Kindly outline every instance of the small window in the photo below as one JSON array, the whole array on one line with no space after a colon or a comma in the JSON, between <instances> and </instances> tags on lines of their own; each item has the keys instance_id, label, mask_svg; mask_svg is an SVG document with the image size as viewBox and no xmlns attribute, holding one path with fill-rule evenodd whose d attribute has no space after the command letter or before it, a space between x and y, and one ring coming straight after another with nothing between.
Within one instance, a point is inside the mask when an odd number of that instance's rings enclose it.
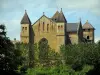
<instances>
[{"instance_id":1,"label":"small window","mask_svg":"<svg viewBox=\"0 0 100 75\"><path fill-rule=\"evenodd\" d=\"M61 30L63 30L63 26L61 26Z\"/></svg>"},{"instance_id":2,"label":"small window","mask_svg":"<svg viewBox=\"0 0 100 75\"><path fill-rule=\"evenodd\" d=\"M60 30L60 26L58 26L58 30Z\"/></svg>"},{"instance_id":3,"label":"small window","mask_svg":"<svg viewBox=\"0 0 100 75\"><path fill-rule=\"evenodd\" d=\"M89 40L89 36L87 36L88 41Z\"/></svg>"},{"instance_id":4,"label":"small window","mask_svg":"<svg viewBox=\"0 0 100 75\"><path fill-rule=\"evenodd\" d=\"M87 30L90 31L90 29Z\"/></svg>"},{"instance_id":5,"label":"small window","mask_svg":"<svg viewBox=\"0 0 100 75\"><path fill-rule=\"evenodd\" d=\"M25 30L27 30L27 27L25 27Z\"/></svg>"}]
</instances>

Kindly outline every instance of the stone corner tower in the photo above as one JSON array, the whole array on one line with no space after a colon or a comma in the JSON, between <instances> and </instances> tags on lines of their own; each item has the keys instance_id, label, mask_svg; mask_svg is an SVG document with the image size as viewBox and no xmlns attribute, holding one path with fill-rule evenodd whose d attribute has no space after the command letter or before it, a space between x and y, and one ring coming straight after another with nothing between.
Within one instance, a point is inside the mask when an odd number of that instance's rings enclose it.
<instances>
[{"instance_id":1,"label":"stone corner tower","mask_svg":"<svg viewBox=\"0 0 100 75\"><path fill-rule=\"evenodd\" d=\"M32 30L31 22L26 11L25 9L25 13L20 23L21 23L21 29L20 38L21 42L26 43L30 43L32 39L31 38L32 34L31 36Z\"/></svg>"},{"instance_id":2,"label":"stone corner tower","mask_svg":"<svg viewBox=\"0 0 100 75\"><path fill-rule=\"evenodd\" d=\"M89 42L94 43L94 32L95 28L88 22L88 19L87 21L83 26L83 37L85 40L85 42Z\"/></svg>"},{"instance_id":3,"label":"stone corner tower","mask_svg":"<svg viewBox=\"0 0 100 75\"><path fill-rule=\"evenodd\" d=\"M67 21L63 13L62 9L62 7L60 12L57 11L54 15L52 19L55 21L57 26L56 25L57 29L57 33L56 35L57 41L57 50L59 53L59 47L62 45L66 45L67 43Z\"/></svg>"}]
</instances>

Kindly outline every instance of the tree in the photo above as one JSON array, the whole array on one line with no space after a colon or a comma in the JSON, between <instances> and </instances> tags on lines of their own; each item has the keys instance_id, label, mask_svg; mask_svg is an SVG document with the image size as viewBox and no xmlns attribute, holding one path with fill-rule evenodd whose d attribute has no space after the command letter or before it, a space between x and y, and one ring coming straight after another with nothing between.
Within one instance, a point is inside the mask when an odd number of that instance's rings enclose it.
<instances>
[{"instance_id":1,"label":"tree","mask_svg":"<svg viewBox=\"0 0 100 75\"><path fill-rule=\"evenodd\" d=\"M86 64L91 66L92 65L94 67L93 70L89 71L90 72L94 72L93 75L96 74L97 75L98 72L100 75L100 42L96 43L98 44L92 43L85 43L74 45L67 45L65 46L63 45L60 47L62 56L63 56L64 61L65 59L66 64L71 65L74 70L77 71L82 70L82 67Z\"/></svg>"},{"instance_id":2,"label":"tree","mask_svg":"<svg viewBox=\"0 0 100 75\"><path fill-rule=\"evenodd\" d=\"M48 44L48 40L45 38L44 38L40 40L38 44L39 48L38 46L39 50L39 59L41 64L44 64L49 61L47 60L48 58L48 51L49 47Z\"/></svg>"},{"instance_id":3,"label":"tree","mask_svg":"<svg viewBox=\"0 0 100 75\"><path fill-rule=\"evenodd\" d=\"M5 25L0 25L0 71L14 71L18 69L18 66L22 64L22 60L21 51L17 49L15 49L15 47L13 43L12 43L8 37L6 37Z\"/></svg>"}]
</instances>

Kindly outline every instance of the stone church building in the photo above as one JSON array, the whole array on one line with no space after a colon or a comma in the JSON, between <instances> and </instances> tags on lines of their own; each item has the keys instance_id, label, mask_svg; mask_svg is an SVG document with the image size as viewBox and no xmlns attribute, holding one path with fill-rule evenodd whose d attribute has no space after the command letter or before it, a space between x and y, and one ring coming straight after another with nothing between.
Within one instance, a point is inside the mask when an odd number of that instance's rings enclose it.
<instances>
[{"instance_id":1,"label":"stone church building","mask_svg":"<svg viewBox=\"0 0 100 75\"><path fill-rule=\"evenodd\" d=\"M57 53L59 50L59 46L63 45L63 44L67 45L65 44L77 44L81 42L92 42L93 44L94 40L94 30L95 30L93 26L87 21L84 25L82 25L81 20L79 22L75 23L68 23L66 18L65 17L63 12L61 8L61 11L59 12L60 11L56 11L54 15L50 18L45 15L43 12L43 15L33 24L31 24L31 22L26 11L25 12L25 13L21 21L21 32L20 36L21 42L26 43L38 43L40 41L47 41L49 45L53 50L54 48Z\"/></svg>"}]
</instances>

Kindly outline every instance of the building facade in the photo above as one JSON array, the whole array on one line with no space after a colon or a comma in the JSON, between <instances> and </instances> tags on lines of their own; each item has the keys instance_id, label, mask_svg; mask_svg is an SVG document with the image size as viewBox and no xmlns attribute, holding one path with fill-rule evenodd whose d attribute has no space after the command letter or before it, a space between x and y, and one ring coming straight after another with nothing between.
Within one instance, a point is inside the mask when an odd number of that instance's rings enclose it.
<instances>
[{"instance_id":1,"label":"building facade","mask_svg":"<svg viewBox=\"0 0 100 75\"><path fill-rule=\"evenodd\" d=\"M84 25L82 25L81 20L77 23L68 23L63 13L62 8L60 12L59 11L55 11L57 12L50 18L48 18L43 12L43 15L33 24L31 24L31 22L28 16L26 10L25 13L21 21L21 31L20 36L21 42L26 43L38 43L39 41L43 41L47 40L48 43L50 47L56 51L57 52L59 52L59 47L64 44L64 45L69 44L77 44L81 42L94 42L94 30L95 30L93 26L87 21Z\"/></svg>"}]
</instances>

